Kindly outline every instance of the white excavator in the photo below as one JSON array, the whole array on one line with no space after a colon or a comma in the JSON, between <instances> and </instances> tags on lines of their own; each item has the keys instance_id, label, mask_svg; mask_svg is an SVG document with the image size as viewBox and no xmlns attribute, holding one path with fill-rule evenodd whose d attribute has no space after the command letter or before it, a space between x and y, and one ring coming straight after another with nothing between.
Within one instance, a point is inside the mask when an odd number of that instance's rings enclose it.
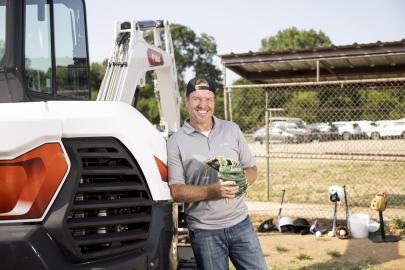
<instances>
[{"instance_id":1,"label":"white excavator","mask_svg":"<svg viewBox=\"0 0 405 270\"><path fill-rule=\"evenodd\" d=\"M155 79L155 93L158 100L164 134L175 132L180 126L180 102L173 49L168 22L162 21L129 21L117 23L112 54L96 101L90 101L90 80L85 5L83 0L0 0L0 239L1 269L59 269L176 269L176 234L177 210L171 198L167 182L167 163L166 142L163 134L136 109L137 94L145 82L145 73L152 72ZM145 31L153 31L154 41L150 44L144 40Z\"/></svg>"}]
</instances>

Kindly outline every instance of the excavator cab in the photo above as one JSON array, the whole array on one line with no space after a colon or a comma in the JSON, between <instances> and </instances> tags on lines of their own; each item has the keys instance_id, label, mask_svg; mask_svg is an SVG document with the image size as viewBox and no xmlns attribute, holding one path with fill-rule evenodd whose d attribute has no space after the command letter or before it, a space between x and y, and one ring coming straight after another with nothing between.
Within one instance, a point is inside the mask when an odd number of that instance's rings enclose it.
<instances>
[{"instance_id":1,"label":"excavator cab","mask_svg":"<svg viewBox=\"0 0 405 270\"><path fill-rule=\"evenodd\" d=\"M89 63L85 6L84 1L56 0L0 0L0 102L16 102L42 100L90 100L90 94Z\"/></svg>"},{"instance_id":2,"label":"excavator cab","mask_svg":"<svg viewBox=\"0 0 405 270\"><path fill-rule=\"evenodd\" d=\"M117 23L113 51L96 101L74 101L90 99L90 89L88 49L84 0L0 0L0 103L0 131L0 156L0 240L0 254L7 260L1 264L1 269L69 269L73 270L92 269L177 269L177 209L172 200L167 182L167 151L165 138L134 106L138 89L145 85L145 74L153 72L155 95L159 102L159 109L166 133L176 132L180 125L180 103L173 46L168 22L162 21L134 21ZM146 31L153 31L154 43L150 44L143 36Z\"/></svg>"}]
</instances>

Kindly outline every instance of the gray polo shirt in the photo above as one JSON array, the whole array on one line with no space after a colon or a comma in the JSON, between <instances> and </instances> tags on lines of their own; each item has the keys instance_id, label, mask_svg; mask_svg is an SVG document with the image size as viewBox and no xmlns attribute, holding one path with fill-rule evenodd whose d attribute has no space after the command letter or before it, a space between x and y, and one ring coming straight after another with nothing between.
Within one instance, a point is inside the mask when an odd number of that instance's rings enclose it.
<instances>
[{"instance_id":1,"label":"gray polo shirt","mask_svg":"<svg viewBox=\"0 0 405 270\"><path fill-rule=\"evenodd\" d=\"M246 168L255 166L255 161L245 141L242 133L240 129L235 123L223 120L213 117L214 121L213 128L208 137L197 131L185 121L183 127L169 138L168 143L168 155L169 185L178 184L204 185L214 183L218 181L217 171L207 166L205 161L214 156L223 156L241 162L243 168ZM236 198L227 200L223 199L195 202L197 203L185 203L185 211L187 215L187 219L188 227L192 229L220 229L235 225L242 221L247 215L247 209L243 195Z\"/></svg>"}]
</instances>

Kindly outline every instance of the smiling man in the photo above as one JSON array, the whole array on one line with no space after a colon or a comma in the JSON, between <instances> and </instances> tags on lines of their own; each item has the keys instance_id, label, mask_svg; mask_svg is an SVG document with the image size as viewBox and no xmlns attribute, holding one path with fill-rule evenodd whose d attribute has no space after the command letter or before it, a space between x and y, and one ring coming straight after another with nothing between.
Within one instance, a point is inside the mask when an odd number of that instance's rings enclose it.
<instances>
[{"instance_id":1,"label":"smiling man","mask_svg":"<svg viewBox=\"0 0 405 270\"><path fill-rule=\"evenodd\" d=\"M239 188L234 182L218 180L218 172L206 164L211 157L221 156L239 162L242 166L244 171L246 184L251 185L257 177L257 171L254 159L245 141L241 130L235 123L219 119L214 116L215 102L215 88L209 80L203 77L196 77L187 84L186 93L186 106L189 116L181 129L170 137L168 141L168 153L169 183L172 196L175 201L185 203L186 220L189 231L191 243L197 263L198 269L211 269L215 270L228 269L228 257L237 269L267 269L259 242L249 218L243 194L238 196Z\"/></svg>"}]
</instances>

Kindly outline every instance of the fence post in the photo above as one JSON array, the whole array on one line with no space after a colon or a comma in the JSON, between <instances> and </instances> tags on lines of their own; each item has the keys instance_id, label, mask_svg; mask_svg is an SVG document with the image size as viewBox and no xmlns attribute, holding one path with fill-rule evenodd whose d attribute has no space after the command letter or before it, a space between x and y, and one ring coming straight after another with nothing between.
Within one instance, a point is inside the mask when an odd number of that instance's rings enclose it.
<instances>
[{"instance_id":1,"label":"fence post","mask_svg":"<svg viewBox=\"0 0 405 270\"><path fill-rule=\"evenodd\" d=\"M225 120L228 120L228 110L227 95L228 90L227 86L224 86L223 94L224 96L224 116Z\"/></svg>"},{"instance_id":2,"label":"fence post","mask_svg":"<svg viewBox=\"0 0 405 270\"><path fill-rule=\"evenodd\" d=\"M266 157L267 161L266 170L267 176L266 174L267 184L267 199L269 202L270 198L270 150L272 142L272 135L270 134L271 128L272 111L273 112L283 112L286 110L282 108L268 108L269 101L268 100L269 97L268 90L266 90L266 115L265 119L266 123L266 141L267 139L266 148Z\"/></svg>"},{"instance_id":3,"label":"fence post","mask_svg":"<svg viewBox=\"0 0 405 270\"><path fill-rule=\"evenodd\" d=\"M229 88L227 92L228 93L228 97L229 113L229 120L232 121L233 121L233 116L232 101L232 88Z\"/></svg>"},{"instance_id":4,"label":"fence post","mask_svg":"<svg viewBox=\"0 0 405 270\"><path fill-rule=\"evenodd\" d=\"M224 116L225 120L228 120L228 116L227 99L227 91L228 91L226 79L226 68L224 65L223 70L224 77L223 82L224 87L223 92L224 101L223 99L224 105Z\"/></svg>"},{"instance_id":5,"label":"fence post","mask_svg":"<svg viewBox=\"0 0 405 270\"><path fill-rule=\"evenodd\" d=\"M267 192L267 199L269 202L270 198L270 150L269 145L270 141L269 126L269 114L270 112L268 107L269 103L268 98L269 96L267 88L265 98L266 99L265 106L265 110L266 136L265 141L266 139L266 172Z\"/></svg>"}]
</instances>

